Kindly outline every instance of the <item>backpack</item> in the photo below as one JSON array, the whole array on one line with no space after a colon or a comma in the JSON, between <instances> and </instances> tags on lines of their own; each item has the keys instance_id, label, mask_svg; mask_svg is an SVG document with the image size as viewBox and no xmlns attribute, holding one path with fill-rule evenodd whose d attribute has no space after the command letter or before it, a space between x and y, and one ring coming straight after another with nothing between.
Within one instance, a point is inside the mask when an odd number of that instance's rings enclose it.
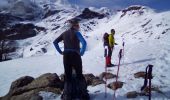
<instances>
[{"instance_id":1,"label":"backpack","mask_svg":"<svg viewBox=\"0 0 170 100\"><path fill-rule=\"evenodd\" d=\"M107 45L109 45L109 40L108 37L109 39L109 34L108 33L104 33L103 38L104 46Z\"/></svg>"}]
</instances>

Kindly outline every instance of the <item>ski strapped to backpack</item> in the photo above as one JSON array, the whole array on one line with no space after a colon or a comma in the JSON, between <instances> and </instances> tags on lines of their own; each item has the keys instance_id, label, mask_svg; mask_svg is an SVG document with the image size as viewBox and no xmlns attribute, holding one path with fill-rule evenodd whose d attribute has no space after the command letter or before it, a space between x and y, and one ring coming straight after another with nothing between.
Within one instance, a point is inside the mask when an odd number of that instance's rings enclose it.
<instances>
[{"instance_id":1,"label":"ski strapped to backpack","mask_svg":"<svg viewBox=\"0 0 170 100\"><path fill-rule=\"evenodd\" d=\"M153 65L151 65L149 64L146 68L146 72L145 77L144 84L141 88L141 92L142 91L147 87L148 80L149 78L149 93L148 97L149 95L149 100L151 100L151 83L152 75L152 71Z\"/></svg>"},{"instance_id":2,"label":"ski strapped to backpack","mask_svg":"<svg viewBox=\"0 0 170 100\"><path fill-rule=\"evenodd\" d=\"M122 49L120 49L119 54L119 60L117 73L116 79L116 83L117 85L119 71L121 58L122 58ZM115 96L116 90L114 92L113 100L116 100Z\"/></svg>"}]
</instances>

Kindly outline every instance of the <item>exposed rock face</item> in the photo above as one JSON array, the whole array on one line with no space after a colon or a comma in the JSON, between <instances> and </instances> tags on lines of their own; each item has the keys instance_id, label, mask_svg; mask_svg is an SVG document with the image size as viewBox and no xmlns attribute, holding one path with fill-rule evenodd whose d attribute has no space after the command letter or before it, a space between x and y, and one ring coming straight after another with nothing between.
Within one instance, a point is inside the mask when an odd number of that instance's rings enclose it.
<instances>
[{"instance_id":1,"label":"exposed rock face","mask_svg":"<svg viewBox=\"0 0 170 100\"><path fill-rule=\"evenodd\" d=\"M132 5L134 6L131 6L127 8L122 10L122 14L121 17L125 16L128 12L129 15L132 15L136 13L136 14L141 15L145 12L143 10L147 8L137 5Z\"/></svg>"},{"instance_id":2,"label":"exposed rock face","mask_svg":"<svg viewBox=\"0 0 170 100\"><path fill-rule=\"evenodd\" d=\"M20 45L19 46L19 41L15 41L17 40L21 40L36 36L40 32L45 32L46 30L45 28L37 26L31 23L23 24L25 23L19 23L24 20L25 19L23 19L19 17L14 16L10 14L5 13L5 14L0 13L0 36L1 34L0 41L0 47L4 50L0 49L0 61L10 60L10 59L22 57L22 54L17 52L18 51L24 46ZM3 45L4 44L6 45ZM1 57L2 56L4 57Z\"/></svg>"},{"instance_id":3,"label":"exposed rock face","mask_svg":"<svg viewBox=\"0 0 170 100\"><path fill-rule=\"evenodd\" d=\"M90 10L89 8L85 8L82 13L82 15L81 13L78 17L77 15L77 18L88 19L96 18L101 19L105 17L105 15L103 14L98 13Z\"/></svg>"},{"instance_id":4,"label":"exposed rock face","mask_svg":"<svg viewBox=\"0 0 170 100\"><path fill-rule=\"evenodd\" d=\"M11 26L7 29L6 29L3 31L8 39L13 40L17 40L29 38L37 35L39 33L37 32L44 31L45 31L45 28L36 26L30 23L26 24L16 24L12 26Z\"/></svg>"},{"instance_id":5,"label":"exposed rock face","mask_svg":"<svg viewBox=\"0 0 170 100\"><path fill-rule=\"evenodd\" d=\"M0 20L1 18L0 23L0 30L1 30L9 26L9 22L10 23L17 21L22 21L23 19L19 17L13 16L9 14L6 14L0 13Z\"/></svg>"}]
</instances>

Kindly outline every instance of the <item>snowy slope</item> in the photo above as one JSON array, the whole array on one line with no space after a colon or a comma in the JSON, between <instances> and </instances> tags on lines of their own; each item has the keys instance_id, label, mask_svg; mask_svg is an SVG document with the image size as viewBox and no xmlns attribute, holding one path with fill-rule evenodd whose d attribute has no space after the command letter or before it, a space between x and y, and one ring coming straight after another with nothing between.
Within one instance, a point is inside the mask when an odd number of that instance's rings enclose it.
<instances>
[{"instance_id":1,"label":"snowy slope","mask_svg":"<svg viewBox=\"0 0 170 100\"><path fill-rule=\"evenodd\" d=\"M122 46L122 41L126 42L125 43L125 49L124 56L121 62L119 78L118 80L124 82L123 88L116 91L116 98L119 100L126 100L125 94L130 91L140 91L140 89L143 84L143 79L135 79L133 74L140 71L145 71L145 69L148 64L154 64L153 73L154 77L152 82L155 87L157 87L167 95L170 95L170 71L169 67L170 63L170 46L169 42L170 34L170 11L165 12L157 13L151 9L146 7L141 8L136 10L129 10L125 9L126 13L122 11L118 12L116 15L112 15L109 20L106 18L101 20L95 19L88 21L81 22L81 26L84 24L88 25L92 21L99 23L91 30L85 31L85 27L81 27L81 30L87 41L87 49L85 54L82 58L83 62L83 73L93 73L94 75L98 75L104 71L104 63L103 50L102 35L106 32L110 33L110 29L114 28L116 31L115 39L118 44L115 48L113 53L112 60L113 64L118 64L118 53ZM51 42L60 34L64 27L61 27L60 31L54 31L50 30L54 27L50 27L56 23L49 21L54 19L58 16L64 14L61 12L54 16L49 17L40 23L36 24L45 25L49 30L46 32L49 34L41 34L42 36L34 37L31 47L26 47L25 50L24 56L29 58L18 59L9 61L1 62L0 65L0 96L4 95L8 92L11 82L20 77L26 75L28 75L36 77L46 72L57 73L59 76L63 71L62 56L57 53L56 52ZM104 84L93 87L88 87L89 92L92 100L112 100L114 91L108 89L108 97L104 99ZM152 97L155 100L167 100L170 99L160 93L153 92ZM47 50L46 55L41 55L37 56L37 51L43 47L46 47ZM49 93L41 93L45 99L57 100L61 97L53 98ZM69 17L71 18L79 14L71 10L74 13L68 13L64 17ZM111 73L116 74L117 67L109 68ZM135 100L144 99L148 98L142 96L135 99ZM115 81L115 79L110 79L112 80L108 80L108 83ZM64 23L65 19L59 23L60 24ZM38 43L45 43L42 45L38 45ZM30 52L30 48L34 49ZM29 57L33 55L35 57ZM95 91L101 91L96 93ZM93 26L91 23L91 27ZM67 10L70 11L70 9Z\"/></svg>"}]
</instances>

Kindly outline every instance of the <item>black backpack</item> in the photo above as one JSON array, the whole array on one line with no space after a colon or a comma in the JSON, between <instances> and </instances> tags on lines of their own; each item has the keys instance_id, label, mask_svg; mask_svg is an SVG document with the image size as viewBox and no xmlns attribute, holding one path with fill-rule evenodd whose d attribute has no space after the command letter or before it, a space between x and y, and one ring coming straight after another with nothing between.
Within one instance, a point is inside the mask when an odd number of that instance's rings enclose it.
<instances>
[{"instance_id":1,"label":"black backpack","mask_svg":"<svg viewBox=\"0 0 170 100\"><path fill-rule=\"evenodd\" d=\"M108 45L109 43L109 38L108 40L109 34L108 33L104 33L103 38L104 45Z\"/></svg>"}]
</instances>

